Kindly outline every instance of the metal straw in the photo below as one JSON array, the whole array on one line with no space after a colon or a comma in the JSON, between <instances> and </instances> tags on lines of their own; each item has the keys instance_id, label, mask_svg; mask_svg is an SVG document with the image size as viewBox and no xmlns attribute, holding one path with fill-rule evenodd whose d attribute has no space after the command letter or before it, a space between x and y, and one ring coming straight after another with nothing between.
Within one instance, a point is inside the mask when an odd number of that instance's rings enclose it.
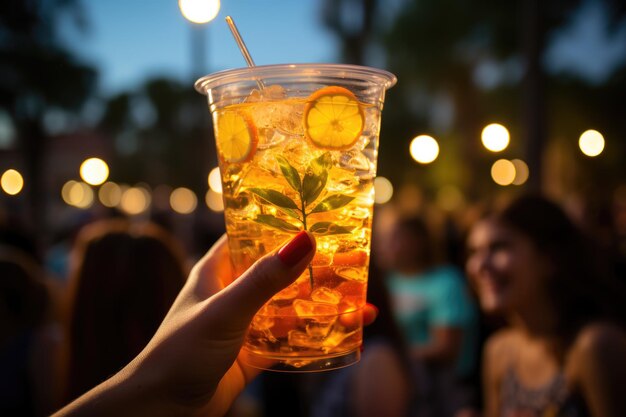
<instances>
[{"instance_id":1,"label":"metal straw","mask_svg":"<svg viewBox=\"0 0 626 417\"><path fill-rule=\"evenodd\" d=\"M229 15L225 19L238 46L249 68L255 67L255 64L233 20ZM261 90L265 88L264 83L259 79L255 80Z\"/></svg>"}]
</instances>

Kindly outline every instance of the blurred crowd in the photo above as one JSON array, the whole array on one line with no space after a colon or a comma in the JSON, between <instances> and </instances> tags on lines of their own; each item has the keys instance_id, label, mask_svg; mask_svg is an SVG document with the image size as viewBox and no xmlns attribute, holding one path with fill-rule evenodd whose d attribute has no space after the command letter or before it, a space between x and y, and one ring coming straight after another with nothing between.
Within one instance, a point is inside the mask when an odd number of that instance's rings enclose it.
<instances>
[{"instance_id":1,"label":"blurred crowd","mask_svg":"<svg viewBox=\"0 0 626 417\"><path fill-rule=\"evenodd\" d=\"M229 412L229 416L374 416L463 417L616 416L625 409L616 401L626 379L626 197L618 193L607 207L568 201L561 205L541 196L525 196L475 204L453 214L424 203L418 207L392 203L376 208L367 299L381 310L376 321L366 329L361 362L334 372L303 374L265 372L247 388ZM140 352L153 335L185 281L191 265L220 234L214 233L195 245L185 241L161 219L142 221L116 216L85 221L61 241L41 251L34 239L14 222L4 221L0 237L0 416L46 416L115 373Z\"/></svg>"}]
</instances>

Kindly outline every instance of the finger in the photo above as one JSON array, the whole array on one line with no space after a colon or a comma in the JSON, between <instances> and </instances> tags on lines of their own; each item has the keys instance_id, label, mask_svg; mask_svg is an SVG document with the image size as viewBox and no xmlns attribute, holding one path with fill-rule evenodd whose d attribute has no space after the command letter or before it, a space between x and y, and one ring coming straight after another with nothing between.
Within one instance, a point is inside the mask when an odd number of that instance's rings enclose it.
<instances>
[{"instance_id":1,"label":"finger","mask_svg":"<svg viewBox=\"0 0 626 417\"><path fill-rule=\"evenodd\" d=\"M230 275L230 265L227 241L226 235L223 235L212 247L193 267L183 288L177 297L166 317L167 321L177 310L185 308L189 305L200 303L221 290L222 285L219 277L225 274Z\"/></svg>"},{"instance_id":2,"label":"finger","mask_svg":"<svg viewBox=\"0 0 626 417\"><path fill-rule=\"evenodd\" d=\"M230 279L230 265L228 245L228 241L225 233L194 266L188 280L187 285L193 288L195 293L202 298L206 298L216 293L223 288L223 283L221 277L227 275Z\"/></svg>"},{"instance_id":3,"label":"finger","mask_svg":"<svg viewBox=\"0 0 626 417\"><path fill-rule=\"evenodd\" d=\"M373 323L377 317L379 313L379 309L374 305L369 303L365 303L367 304L363 307L363 325L365 326L369 325Z\"/></svg>"},{"instance_id":4,"label":"finger","mask_svg":"<svg viewBox=\"0 0 626 417\"><path fill-rule=\"evenodd\" d=\"M256 312L275 294L289 285L301 275L314 256L316 247L314 238L307 231L302 231L280 249L263 257L256 262L234 282L217 295L212 302L224 317L229 317L233 324L247 326Z\"/></svg>"}]
</instances>

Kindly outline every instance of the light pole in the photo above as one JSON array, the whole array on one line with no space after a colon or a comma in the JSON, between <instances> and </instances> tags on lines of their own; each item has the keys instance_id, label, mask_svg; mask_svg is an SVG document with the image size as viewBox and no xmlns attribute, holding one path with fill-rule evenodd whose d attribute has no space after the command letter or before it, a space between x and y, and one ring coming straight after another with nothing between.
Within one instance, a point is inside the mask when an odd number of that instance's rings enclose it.
<instances>
[{"instance_id":1,"label":"light pole","mask_svg":"<svg viewBox=\"0 0 626 417\"><path fill-rule=\"evenodd\" d=\"M183 16L193 24L190 26L191 32L191 64L192 80L205 74L206 54L206 33L204 24L208 23L216 17L220 9L220 0L179 0L179 7Z\"/></svg>"}]
</instances>

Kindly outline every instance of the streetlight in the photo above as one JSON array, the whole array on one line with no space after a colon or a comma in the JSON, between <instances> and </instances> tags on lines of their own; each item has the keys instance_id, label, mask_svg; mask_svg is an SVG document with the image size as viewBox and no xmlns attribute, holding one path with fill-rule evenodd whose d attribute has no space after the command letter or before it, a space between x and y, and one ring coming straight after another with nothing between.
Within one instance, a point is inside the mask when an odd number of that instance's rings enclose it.
<instances>
[{"instance_id":1,"label":"streetlight","mask_svg":"<svg viewBox=\"0 0 626 417\"><path fill-rule=\"evenodd\" d=\"M203 25L209 22L215 18L219 12L220 8L220 0L179 0L179 7L183 16L189 21L199 26L191 25L191 51L192 77L195 78L204 74L205 56L205 48L206 36Z\"/></svg>"}]
</instances>

